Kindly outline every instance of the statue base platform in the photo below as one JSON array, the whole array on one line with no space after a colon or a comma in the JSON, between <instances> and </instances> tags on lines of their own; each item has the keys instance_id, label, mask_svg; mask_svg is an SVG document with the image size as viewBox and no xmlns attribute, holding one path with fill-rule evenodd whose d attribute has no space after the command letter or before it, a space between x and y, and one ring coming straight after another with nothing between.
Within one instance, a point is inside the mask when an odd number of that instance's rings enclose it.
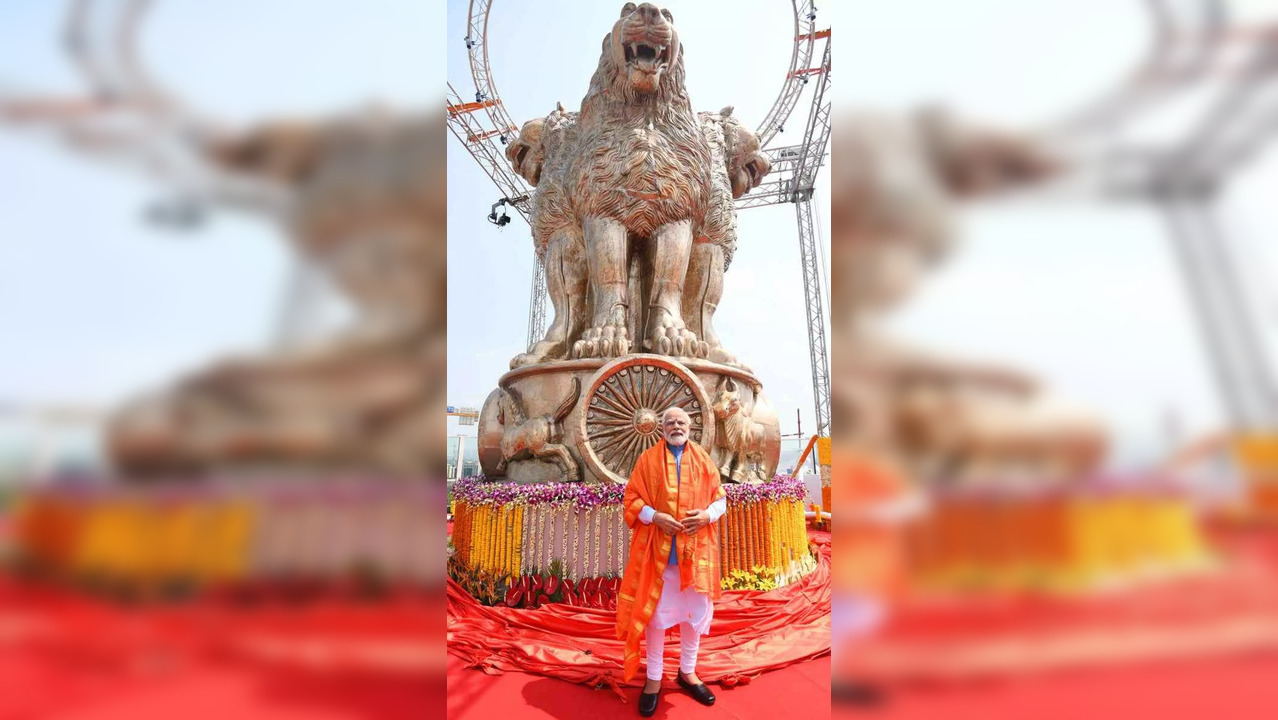
<instances>
[{"instance_id":1,"label":"statue base platform","mask_svg":"<svg viewBox=\"0 0 1278 720\"><path fill-rule=\"evenodd\" d=\"M558 361L518 368L505 373L480 410L477 445L484 476L518 483L595 482L625 484L639 454L660 441L660 415L675 405L687 411L692 421L691 439L709 450L729 480L762 482L773 477L780 457L780 430L777 415L763 395L761 383L747 369L702 360L650 354L634 354L613 360L593 359ZM734 399L736 412L717 418L714 407L727 408Z\"/></svg>"}]
</instances>

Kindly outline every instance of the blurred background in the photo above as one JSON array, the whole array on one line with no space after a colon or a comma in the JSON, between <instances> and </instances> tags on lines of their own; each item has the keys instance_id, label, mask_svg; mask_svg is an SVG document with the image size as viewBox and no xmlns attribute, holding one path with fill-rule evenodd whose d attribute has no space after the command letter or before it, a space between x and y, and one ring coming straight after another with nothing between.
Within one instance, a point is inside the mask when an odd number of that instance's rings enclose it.
<instances>
[{"instance_id":1,"label":"blurred background","mask_svg":"<svg viewBox=\"0 0 1278 720\"><path fill-rule=\"evenodd\" d=\"M444 128L439 107L443 3L241 2L70 1L8 4L0 13L0 409L0 704L0 717L424 717L443 697L443 607L445 298Z\"/></svg>"},{"instance_id":2,"label":"blurred background","mask_svg":"<svg viewBox=\"0 0 1278 720\"><path fill-rule=\"evenodd\" d=\"M833 9L841 29L832 166L833 370L837 554L834 663L845 701L903 717L1117 717L1123 715L1266 717L1261 668L1273 668L1278 626L1270 608L1278 580L1273 554L1275 390L1275 258L1267 194L1274 186L1275 70L1278 6L1266 1L941 2L842 3Z\"/></svg>"}]
</instances>

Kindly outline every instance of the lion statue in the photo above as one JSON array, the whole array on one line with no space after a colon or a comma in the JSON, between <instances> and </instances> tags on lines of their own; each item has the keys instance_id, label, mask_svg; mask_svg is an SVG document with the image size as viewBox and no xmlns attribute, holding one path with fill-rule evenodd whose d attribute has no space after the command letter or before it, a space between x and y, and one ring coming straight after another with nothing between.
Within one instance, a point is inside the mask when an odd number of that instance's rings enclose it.
<instances>
[{"instance_id":1,"label":"lion statue","mask_svg":"<svg viewBox=\"0 0 1278 720\"><path fill-rule=\"evenodd\" d=\"M527 121L516 138L507 145L506 153L514 169L536 187L530 212L535 247L547 270L547 288L556 317L543 340L512 360L511 368L567 357L570 338L579 337L588 301L585 252L581 223L567 199L571 194L565 177L566 161L576 150L578 113L566 112L561 104L549 116ZM711 156L711 182L706 211L693 228L693 243L685 279L681 313L686 328L702 339L698 354L719 362L737 364L736 359L723 349L711 321L723 290L723 274L730 265L737 241L734 200L758 186L770 169L770 162L760 149L757 136L734 117L730 106L717 113L697 113L697 120ZM629 350L629 339L613 340L620 355Z\"/></svg>"},{"instance_id":2,"label":"lion statue","mask_svg":"<svg viewBox=\"0 0 1278 720\"><path fill-rule=\"evenodd\" d=\"M686 357L706 356L709 348L686 326L682 316L683 289L696 226L704 215L712 193L711 153L685 88L683 52L671 13L649 4L626 3L611 32L604 39L600 62L583 101L577 123L578 141L567 171L574 216L581 218L592 306L590 323L573 348L574 357L615 357L629 353L632 332L638 348L662 354Z\"/></svg>"},{"instance_id":3,"label":"lion statue","mask_svg":"<svg viewBox=\"0 0 1278 720\"><path fill-rule=\"evenodd\" d=\"M707 347L707 357L716 362L739 365L736 358L725 350L711 322L723 292L723 276L730 265L737 243L736 209L733 201L758 186L771 167L770 160L762 153L757 136L732 115L733 108L725 107L718 113L698 113L700 124L711 153L712 185L705 215L694 229L694 241L684 288L682 312L684 323Z\"/></svg>"},{"instance_id":4,"label":"lion statue","mask_svg":"<svg viewBox=\"0 0 1278 720\"><path fill-rule=\"evenodd\" d=\"M582 225L569 202L571 191L565 170L577 144L577 113L565 111L561 104L549 116L532 120L524 125L518 137L507 145L506 154L514 169L535 187L530 216L537 257L545 265L547 290L554 312L554 320L543 338L511 361L511 368L568 357L571 342L580 336L584 329L589 299Z\"/></svg>"}]
</instances>

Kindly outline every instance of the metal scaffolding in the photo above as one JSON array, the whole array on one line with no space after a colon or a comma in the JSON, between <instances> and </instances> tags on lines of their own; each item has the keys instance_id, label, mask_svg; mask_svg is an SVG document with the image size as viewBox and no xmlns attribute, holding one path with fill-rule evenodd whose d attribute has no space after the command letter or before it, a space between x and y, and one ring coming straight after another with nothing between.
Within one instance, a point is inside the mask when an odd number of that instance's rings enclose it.
<instances>
[{"instance_id":1,"label":"metal scaffolding","mask_svg":"<svg viewBox=\"0 0 1278 720\"><path fill-rule=\"evenodd\" d=\"M818 240L814 222L810 190L809 199L795 203L807 314L807 321L816 421L816 435L828 436L830 428L830 401L831 385L824 320L821 274L817 261L818 251L816 244Z\"/></svg>"},{"instance_id":2,"label":"metal scaffolding","mask_svg":"<svg viewBox=\"0 0 1278 720\"><path fill-rule=\"evenodd\" d=\"M1156 31L1149 56L1127 84L1062 128L1062 138L1083 158L1086 192L1108 200L1148 202L1158 210L1168 225L1172 249L1190 298L1211 371L1229 426L1242 431L1271 431L1278 427L1278 396L1273 359L1255 301L1259 289L1252 284L1239 245L1223 231L1217 216L1217 203L1233 176L1265 147L1278 129L1278 23L1243 28L1233 22L1225 0L1147 0L1146 6ZM1161 106L1203 90L1213 92L1204 112L1175 140L1157 145L1137 144L1122 134Z\"/></svg>"}]
</instances>

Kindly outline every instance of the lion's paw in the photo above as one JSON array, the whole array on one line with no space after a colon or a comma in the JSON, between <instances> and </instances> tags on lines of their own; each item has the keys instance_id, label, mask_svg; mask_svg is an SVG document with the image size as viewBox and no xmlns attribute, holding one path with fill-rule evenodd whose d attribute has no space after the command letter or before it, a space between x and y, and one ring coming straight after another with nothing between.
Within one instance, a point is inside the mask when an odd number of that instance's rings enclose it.
<instances>
[{"instance_id":1,"label":"lion's paw","mask_svg":"<svg viewBox=\"0 0 1278 720\"><path fill-rule=\"evenodd\" d=\"M625 356L630 350L628 332L624 326L608 326L590 328L583 332L581 339L574 344L573 353L574 358L611 358Z\"/></svg>"},{"instance_id":2,"label":"lion's paw","mask_svg":"<svg viewBox=\"0 0 1278 720\"><path fill-rule=\"evenodd\" d=\"M650 350L660 354L678 357L704 358L708 351L708 345L698 339L694 333L683 326L681 322L666 324L657 324L650 332L645 346Z\"/></svg>"}]
</instances>

